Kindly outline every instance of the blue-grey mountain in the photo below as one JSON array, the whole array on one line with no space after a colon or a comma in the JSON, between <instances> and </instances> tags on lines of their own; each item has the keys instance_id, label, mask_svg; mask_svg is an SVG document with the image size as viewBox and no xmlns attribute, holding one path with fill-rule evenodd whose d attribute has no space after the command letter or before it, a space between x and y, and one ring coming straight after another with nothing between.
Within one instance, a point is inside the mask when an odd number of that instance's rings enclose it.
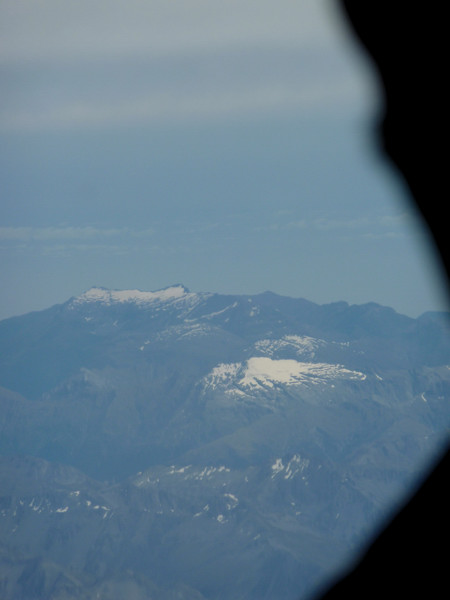
<instances>
[{"instance_id":1,"label":"blue-grey mountain","mask_svg":"<svg viewBox=\"0 0 450 600\"><path fill-rule=\"evenodd\" d=\"M426 313L416 320L374 303L354 307L343 302L319 306L306 300L282 297L269 292L248 297L191 292L179 284L158 292L113 291L95 287L61 305L0 322L0 478L0 547L1 597L5 600L119 599L252 600L292 599L307 595L352 553L416 480L419 470L444 442L450 418L450 343L448 314Z\"/></svg>"}]
</instances>

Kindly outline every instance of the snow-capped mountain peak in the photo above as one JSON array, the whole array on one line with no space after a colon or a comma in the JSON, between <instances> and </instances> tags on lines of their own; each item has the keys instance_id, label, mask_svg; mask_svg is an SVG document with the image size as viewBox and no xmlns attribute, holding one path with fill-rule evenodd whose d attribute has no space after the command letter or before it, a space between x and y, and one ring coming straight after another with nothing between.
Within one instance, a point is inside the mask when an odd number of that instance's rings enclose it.
<instances>
[{"instance_id":1,"label":"snow-capped mountain peak","mask_svg":"<svg viewBox=\"0 0 450 600\"><path fill-rule=\"evenodd\" d=\"M363 381L367 378L364 373L348 369L341 365L322 363L301 362L291 359L274 359L262 356L249 358L245 363L221 364L214 368L210 374L205 377L204 382L206 387L211 389L218 387L239 393L244 389L255 389L273 388L279 384L287 386L306 384L330 384L339 380L356 380Z\"/></svg>"},{"instance_id":2,"label":"snow-capped mountain peak","mask_svg":"<svg viewBox=\"0 0 450 600\"><path fill-rule=\"evenodd\" d=\"M88 303L99 303L105 305L132 303L139 305L145 305L188 298L197 295L191 293L186 287L180 284L176 284L157 291L142 291L137 289L121 290L111 290L100 287L93 287L73 299L71 304L78 305Z\"/></svg>"}]
</instances>

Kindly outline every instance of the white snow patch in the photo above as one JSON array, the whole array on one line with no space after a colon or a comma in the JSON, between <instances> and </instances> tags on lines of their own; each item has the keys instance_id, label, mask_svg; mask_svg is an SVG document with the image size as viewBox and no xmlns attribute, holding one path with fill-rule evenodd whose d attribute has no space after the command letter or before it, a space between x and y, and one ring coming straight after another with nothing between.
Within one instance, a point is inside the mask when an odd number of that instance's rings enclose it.
<instances>
[{"instance_id":1,"label":"white snow patch","mask_svg":"<svg viewBox=\"0 0 450 600\"><path fill-rule=\"evenodd\" d=\"M79 296L73 299L71 305L75 305L95 302L107 305L126 303L133 303L143 306L156 303L162 303L180 300L188 300L194 302L202 298L210 296L212 294L202 294L192 293L188 291L181 285L175 285L164 289L156 291L142 291L137 289L123 290L112 290L96 287L91 288Z\"/></svg>"},{"instance_id":2,"label":"white snow patch","mask_svg":"<svg viewBox=\"0 0 450 600\"><path fill-rule=\"evenodd\" d=\"M266 339L260 340L255 343L255 348L266 355L272 356L281 350L290 350L294 352L298 355L304 356L310 358L314 358L318 349L327 345L325 341L307 336L290 335L286 335L279 339Z\"/></svg>"},{"instance_id":3,"label":"white snow patch","mask_svg":"<svg viewBox=\"0 0 450 600\"><path fill-rule=\"evenodd\" d=\"M227 506L227 510L232 510L238 506L239 502L238 498L234 495L230 493L226 493L225 492L224 497L228 499L228 501L226 505Z\"/></svg>"},{"instance_id":4,"label":"white snow patch","mask_svg":"<svg viewBox=\"0 0 450 600\"><path fill-rule=\"evenodd\" d=\"M199 474L195 476L195 479L202 479L205 477L209 478L214 474L217 472L221 472L224 470L228 472L229 472L229 469L222 467L217 468L215 467L205 467Z\"/></svg>"},{"instance_id":5,"label":"white snow patch","mask_svg":"<svg viewBox=\"0 0 450 600\"><path fill-rule=\"evenodd\" d=\"M180 338L187 337L201 336L208 335L211 331L209 327L203 325L198 323L194 323L196 324L176 328ZM175 332L175 327L174 330Z\"/></svg>"},{"instance_id":6,"label":"white snow patch","mask_svg":"<svg viewBox=\"0 0 450 600\"><path fill-rule=\"evenodd\" d=\"M339 365L335 365L326 363L311 363L299 362L292 359L287 359L273 360L267 357L252 357L247 362L247 367L243 377L238 383L243 386L260 387L272 387L277 383L290 385L304 383L308 382L313 383L323 383L331 379L356 379L361 380L365 379L365 375L359 372L349 370Z\"/></svg>"},{"instance_id":7,"label":"white snow patch","mask_svg":"<svg viewBox=\"0 0 450 600\"><path fill-rule=\"evenodd\" d=\"M219 473L229 473L230 469L224 466L217 467L209 466L202 467L200 471L194 468L190 465L177 470L173 469L168 473L170 474L186 472L189 468L191 470L185 475L184 480L193 480L200 481L205 478L210 479L214 476Z\"/></svg>"},{"instance_id":8,"label":"white snow patch","mask_svg":"<svg viewBox=\"0 0 450 600\"><path fill-rule=\"evenodd\" d=\"M189 465L176 469L174 465L171 465L170 469L168 472L168 474L172 475L173 474L181 474L186 473L184 472L192 466L190 465Z\"/></svg>"},{"instance_id":9,"label":"white snow patch","mask_svg":"<svg viewBox=\"0 0 450 600\"><path fill-rule=\"evenodd\" d=\"M214 367L210 374L206 378L207 386L215 387L218 385L225 385L233 383L238 375L239 371L242 367L242 363L230 363L229 364L221 363L218 366Z\"/></svg>"},{"instance_id":10,"label":"white snow patch","mask_svg":"<svg viewBox=\"0 0 450 600\"><path fill-rule=\"evenodd\" d=\"M234 495L230 493L226 493L225 495L224 493L224 496L229 498L235 502L238 503L238 498Z\"/></svg>"},{"instance_id":11,"label":"white snow patch","mask_svg":"<svg viewBox=\"0 0 450 600\"><path fill-rule=\"evenodd\" d=\"M366 379L366 375L358 371L354 371L337 364L302 362L292 359L273 359L266 356L250 357L244 364L240 362L227 364L222 363L213 368L211 372L203 379L204 389L221 387L226 393L244 396L256 389L262 389L273 388L277 385L325 384L333 385L335 380L357 380L362 381Z\"/></svg>"},{"instance_id":12,"label":"white snow patch","mask_svg":"<svg viewBox=\"0 0 450 600\"><path fill-rule=\"evenodd\" d=\"M296 474L301 473L309 466L309 459L303 459L298 455L294 455L287 465L284 477L286 479L290 479L296 475ZM306 477L302 477L303 480L306 480Z\"/></svg>"},{"instance_id":13,"label":"white snow patch","mask_svg":"<svg viewBox=\"0 0 450 600\"><path fill-rule=\"evenodd\" d=\"M139 477L134 480L134 485L137 487L144 487L146 486L158 484L160 480L159 477L152 479L149 473L145 473L138 476Z\"/></svg>"},{"instance_id":14,"label":"white snow patch","mask_svg":"<svg viewBox=\"0 0 450 600\"><path fill-rule=\"evenodd\" d=\"M273 478L280 472L284 470L284 466L281 458L277 458L271 468L273 472L272 477Z\"/></svg>"},{"instance_id":15,"label":"white snow patch","mask_svg":"<svg viewBox=\"0 0 450 600\"><path fill-rule=\"evenodd\" d=\"M281 351L287 351L305 359L315 359L318 350L332 346L341 348L347 348L350 342L328 342L322 339L291 334L278 339L263 339L256 342L254 346L256 350L265 355L270 357L274 357Z\"/></svg>"},{"instance_id":16,"label":"white snow patch","mask_svg":"<svg viewBox=\"0 0 450 600\"><path fill-rule=\"evenodd\" d=\"M224 313L227 311L237 307L239 303L235 302L234 303L225 307L225 308L218 311L207 314L200 317L202 319L211 319Z\"/></svg>"},{"instance_id":17,"label":"white snow patch","mask_svg":"<svg viewBox=\"0 0 450 600\"><path fill-rule=\"evenodd\" d=\"M296 475L303 472L304 470L308 468L310 463L309 459L304 459L300 457L300 455L294 454L285 467L281 458L277 458L272 466L272 480L279 474L284 472L284 480L292 479ZM302 477L303 481L307 478Z\"/></svg>"}]
</instances>

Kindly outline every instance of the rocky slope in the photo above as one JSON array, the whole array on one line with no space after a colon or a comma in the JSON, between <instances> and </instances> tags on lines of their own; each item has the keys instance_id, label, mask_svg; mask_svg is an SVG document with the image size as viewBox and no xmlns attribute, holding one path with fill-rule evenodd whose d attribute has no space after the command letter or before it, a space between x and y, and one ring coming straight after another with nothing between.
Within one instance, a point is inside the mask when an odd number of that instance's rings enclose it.
<instances>
[{"instance_id":1,"label":"rocky slope","mask_svg":"<svg viewBox=\"0 0 450 600\"><path fill-rule=\"evenodd\" d=\"M7 600L82 598L269 600L303 597L354 553L412 485L445 438L449 424L450 344L447 315L431 313L414 320L375 304L354 307L342 302L319 306L305 300L280 297L269 292L251 297L191 292L179 284L157 292L90 290L62 305L0 322L0 461L1 597Z\"/></svg>"}]
</instances>

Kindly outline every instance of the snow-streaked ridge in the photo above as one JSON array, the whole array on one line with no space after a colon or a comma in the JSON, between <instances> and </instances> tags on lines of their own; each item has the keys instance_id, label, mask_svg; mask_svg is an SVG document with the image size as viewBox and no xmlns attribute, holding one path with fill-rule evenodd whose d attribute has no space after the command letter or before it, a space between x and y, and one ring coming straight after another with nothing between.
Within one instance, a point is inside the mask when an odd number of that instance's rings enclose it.
<instances>
[{"instance_id":1,"label":"snow-streaked ridge","mask_svg":"<svg viewBox=\"0 0 450 600\"><path fill-rule=\"evenodd\" d=\"M363 381L367 376L361 372L348 369L341 365L325 363L302 362L291 359L281 359L277 360L267 357L250 357L245 363L218 364L204 379L206 387L214 388L218 387L242 389L272 388L276 385L298 385L308 383L327 383L337 379L358 380Z\"/></svg>"},{"instance_id":2,"label":"snow-streaked ridge","mask_svg":"<svg viewBox=\"0 0 450 600\"><path fill-rule=\"evenodd\" d=\"M178 284L156 291L142 291L137 289L127 290L111 290L99 287L93 287L72 300L72 305L78 305L88 303L99 303L105 305L132 303L139 305L145 305L170 301L183 300L191 300L198 297L198 294L189 292L183 285Z\"/></svg>"},{"instance_id":3,"label":"snow-streaked ridge","mask_svg":"<svg viewBox=\"0 0 450 600\"><path fill-rule=\"evenodd\" d=\"M328 342L324 340L308 336L292 335L285 335L281 338L275 339L266 339L258 340L254 345L257 352L270 357L275 357L281 351L289 351L304 359L315 359L318 352L327 347L339 348L340 349L348 348L350 342Z\"/></svg>"},{"instance_id":4,"label":"snow-streaked ridge","mask_svg":"<svg viewBox=\"0 0 450 600\"><path fill-rule=\"evenodd\" d=\"M279 339L264 339L260 340L255 343L255 349L267 356L271 357L281 350L288 349L293 350L299 356L314 358L318 349L327 345L326 341L306 336L290 335L286 335Z\"/></svg>"}]
</instances>

